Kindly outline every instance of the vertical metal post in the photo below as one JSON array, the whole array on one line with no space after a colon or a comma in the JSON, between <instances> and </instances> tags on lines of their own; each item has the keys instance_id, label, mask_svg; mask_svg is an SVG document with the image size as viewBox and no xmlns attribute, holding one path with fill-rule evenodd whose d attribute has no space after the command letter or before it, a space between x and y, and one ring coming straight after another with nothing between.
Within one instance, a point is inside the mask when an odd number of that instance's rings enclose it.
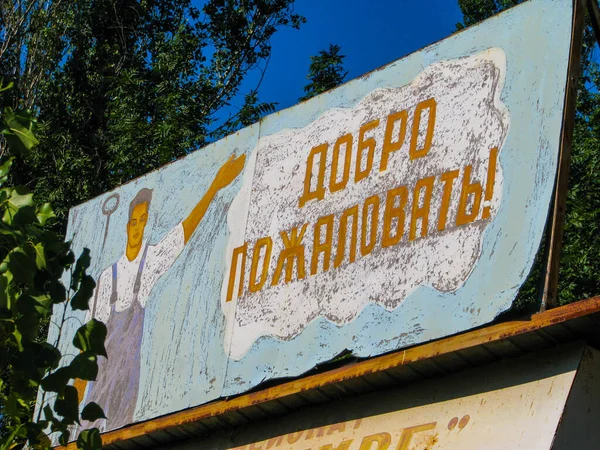
<instances>
[{"instance_id":1,"label":"vertical metal post","mask_svg":"<svg viewBox=\"0 0 600 450\"><path fill-rule=\"evenodd\" d=\"M558 306L558 285L559 263L563 237L570 162L573 136L578 84L580 72L580 64L583 33L585 21L586 0L574 0L573 19L567 79L559 153L558 168L554 191L554 197L548 230L548 247L545 276L542 294L541 311Z\"/></svg>"}]
</instances>

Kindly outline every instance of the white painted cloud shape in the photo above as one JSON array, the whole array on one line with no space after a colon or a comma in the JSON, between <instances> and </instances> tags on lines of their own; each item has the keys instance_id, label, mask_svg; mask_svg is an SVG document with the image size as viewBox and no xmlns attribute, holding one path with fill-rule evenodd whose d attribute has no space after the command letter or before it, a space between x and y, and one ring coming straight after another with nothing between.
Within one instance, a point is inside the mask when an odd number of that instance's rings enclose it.
<instances>
[{"instance_id":1,"label":"white painted cloud shape","mask_svg":"<svg viewBox=\"0 0 600 450\"><path fill-rule=\"evenodd\" d=\"M367 304L376 303L390 310L400 307L404 299L419 286L427 285L444 292L455 291L462 286L478 262L484 230L495 216L501 199L503 182L500 158L496 166L493 196L487 201L482 197L480 208L490 207L490 215L484 221L479 214L476 221L456 227L456 218L465 167L471 166L471 179L480 182L485 191L491 148L501 149L509 129L509 114L500 99L506 70L505 54L501 49L494 48L473 56L434 63L426 68L409 84L400 88L375 90L352 108L330 110L302 129L286 130L260 139L247 165L243 188L230 209L228 222L231 233L230 250L247 242L250 249L245 276L248 281L252 246L260 238L271 236L273 241L268 283L259 292L249 293L246 287L243 295L234 302L225 302L230 273L226 273L222 291L222 301L228 321L227 346L232 358L239 360L260 336L272 336L282 339L289 339L301 333L312 320L321 316L341 327L357 317ZM406 206L407 217L404 236L399 244L385 248L379 243L371 253L362 256L358 249L355 262L349 261L350 231L346 237L346 255L341 265L310 275L314 225L319 218L332 214L336 217L332 250L333 259L338 248L339 219L343 212L376 194L381 198L377 235L381 240L386 191L404 185L411 192L417 181L430 176L436 179L432 193L427 237L408 240L412 194ZM346 132L354 136L349 182L343 191L327 192L322 200L308 202L301 208L298 201L303 192L307 157L312 147L329 142L326 174L331 170L333 143ZM279 232L308 224L304 238L306 274L305 278L270 286L283 245ZM425 157L411 160L408 153L412 122L416 105L433 97L437 103L435 126L431 148ZM386 171L379 171L386 119L390 114L407 109L409 119L403 147L390 155ZM367 178L354 183L358 136L361 126L377 118L381 123L367 135L375 139L374 167ZM444 184L440 179L441 174L455 170L460 172L453 184L445 230L438 231ZM425 115L422 115L419 147L423 146ZM249 212L245 222L239 222L240 210ZM358 230L363 229L362 216L358 214ZM316 164L312 173L315 180L318 170Z\"/></svg>"}]
</instances>

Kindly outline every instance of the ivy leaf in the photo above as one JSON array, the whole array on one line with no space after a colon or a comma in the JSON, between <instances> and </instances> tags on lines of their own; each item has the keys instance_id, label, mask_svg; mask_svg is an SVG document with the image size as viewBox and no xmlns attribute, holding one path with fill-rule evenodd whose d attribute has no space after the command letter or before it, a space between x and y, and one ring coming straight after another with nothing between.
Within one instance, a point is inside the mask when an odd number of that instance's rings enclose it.
<instances>
[{"instance_id":1,"label":"ivy leaf","mask_svg":"<svg viewBox=\"0 0 600 450\"><path fill-rule=\"evenodd\" d=\"M88 421L92 422L102 418L103 419L107 419L102 409L98 404L94 402L89 402L81 412L81 418Z\"/></svg>"},{"instance_id":2,"label":"ivy leaf","mask_svg":"<svg viewBox=\"0 0 600 450\"><path fill-rule=\"evenodd\" d=\"M33 195L26 187L22 186L17 186L11 190L9 194L8 203L16 210L26 206L34 206Z\"/></svg>"},{"instance_id":3,"label":"ivy leaf","mask_svg":"<svg viewBox=\"0 0 600 450\"><path fill-rule=\"evenodd\" d=\"M40 242L35 245L34 248L36 255L36 265L38 269L42 270L46 268L46 258L44 250L44 244Z\"/></svg>"},{"instance_id":4,"label":"ivy leaf","mask_svg":"<svg viewBox=\"0 0 600 450\"><path fill-rule=\"evenodd\" d=\"M0 187L7 180L9 172L14 160L14 157L10 157L0 165Z\"/></svg>"},{"instance_id":5,"label":"ivy leaf","mask_svg":"<svg viewBox=\"0 0 600 450\"><path fill-rule=\"evenodd\" d=\"M35 362L38 367L51 369L51 370L57 367L59 363L61 358L61 354L59 350L51 344L45 342L37 345L36 350Z\"/></svg>"},{"instance_id":6,"label":"ivy leaf","mask_svg":"<svg viewBox=\"0 0 600 450\"><path fill-rule=\"evenodd\" d=\"M79 406L78 393L76 388L72 386L67 386L64 390L64 394L55 401L54 408L55 412L71 423L77 422L79 425Z\"/></svg>"},{"instance_id":7,"label":"ivy leaf","mask_svg":"<svg viewBox=\"0 0 600 450\"><path fill-rule=\"evenodd\" d=\"M23 337L20 331L17 327L15 327L12 333L17 344L20 353L24 351L24 349L22 341Z\"/></svg>"},{"instance_id":8,"label":"ivy leaf","mask_svg":"<svg viewBox=\"0 0 600 450\"><path fill-rule=\"evenodd\" d=\"M10 252L7 257L8 261L7 262L8 269L11 273L17 283L22 283L32 285L34 280L34 276L37 270L35 259L35 256L28 246L23 247L17 247Z\"/></svg>"},{"instance_id":9,"label":"ivy leaf","mask_svg":"<svg viewBox=\"0 0 600 450\"><path fill-rule=\"evenodd\" d=\"M99 430L96 428L94 428L89 430L85 430L80 433L77 440L77 445L79 449L84 450L97 450L102 448L102 441Z\"/></svg>"},{"instance_id":10,"label":"ivy leaf","mask_svg":"<svg viewBox=\"0 0 600 450\"><path fill-rule=\"evenodd\" d=\"M106 350L104 345L107 334L107 329L105 324L95 319L92 319L77 330L76 334L73 340L73 345L77 348L84 352L90 351L98 355L107 356Z\"/></svg>"},{"instance_id":11,"label":"ivy leaf","mask_svg":"<svg viewBox=\"0 0 600 450\"><path fill-rule=\"evenodd\" d=\"M51 392L55 392L60 395L64 393L70 379L74 377L71 376L71 371L70 367L63 367L48 375L41 381L41 385L44 390Z\"/></svg>"},{"instance_id":12,"label":"ivy leaf","mask_svg":"<svg viewBox=\"0 0 600 450\"><path fill-rule=\"evenodd\" d=\"M57 217L56 216L50 204L49 203L45 203L38 209L37 213L37 217L38 221L42 226L45 225L48 220L52 218ZM1 174L1 169L0 172Z\"/></svg>"},{"instance_id":13,"label":"ivy leaf","mask_svg":"<svg viewBox=\"0 0 600 450\"><path fill-rule=\"evenodd\" d=\"M10 150L18 155L26 154L32 148L39 143L33 133L35 120L33 116L29 111L21 110L14 111L11 107L4 108L3 120L6 127L3 133L9 145Z\"/></svg>"},{"instance_id":14,"label":"ivy leaf","mask_svg":"<svg viewBox=\"0 0 600 450\"><path fill-rule=\"evenodd\" d=\"M66 299L66 289L64 285L58 280L52 280L48 288L48 293L49 293L53 303L56 304L64 302Z\"/></svg>"},{"instance_id":15,"label":"ivy leaf","mask_svg":"<svg viewBox=\"0 0 600 450\"><path fill-rule=\"evenodd\" d=\"M83 352L76 356L68 367L70 368L70 373L72 378L78 378L84 380L92 381L96 379L98 372L97 356L90 352Z\"/></svg>"},{"instance_id":16,"label":"ivy leaf","mask_svg":"<svg viewBox=\"0 0 600 450\"><path fill-rule=\"evenodd\" d=\"M33 215L35 218L35 212L33 209L34 202L33 201L33 196L27 188L18 185L17 187L8 191L8 197L3 202L3 206L5 206L4 214L2 219L5 224L11 225L15 222L15 218L23 208L29 207L30 211L23 211L23 212L16 223L21 224L26 224L28 219Z\"/></svg>"}]
</instances>

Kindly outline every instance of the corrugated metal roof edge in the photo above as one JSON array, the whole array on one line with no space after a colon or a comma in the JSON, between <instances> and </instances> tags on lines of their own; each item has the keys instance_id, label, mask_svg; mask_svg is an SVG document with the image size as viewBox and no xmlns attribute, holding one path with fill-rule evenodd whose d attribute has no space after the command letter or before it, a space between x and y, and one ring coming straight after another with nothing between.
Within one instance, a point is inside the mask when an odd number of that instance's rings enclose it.
<instances>
[{"instance_id":1,"label":"corrugated metal roof edge","mask_svg":"<svg viewBox=\"0 0 600 450\"><path fill-rule=\"evenodd\" d=\"M273 386L230 398L221 399L210 403L173 413L102 434L103 444L112 448L129 448L131 443L133 447L164 444L170 440L174 441L193 436L221 427L219 424L231 425L231 413L238 413L240 417L253 420L257 411L263 414L270 409L269 405L276 403L275 409L289 410L289 400L299 397L306 399L306 395L314 392L327 400L331 400L331 389L344 392L350 395L370 390L350 386L357 382L372 386L376 376L384 376L397 381L399 377L393 373L403 367L410 367L426 361L431 362L439 373L446 373L444 365L449 367L449 372L454 371L456 365L443 359L455 355L468 366L476 365L483 359L477 356L475 365L465 353L481 346L489 358L483 358L484 362L524 353L578 339L589 338L600 343L600 296L598 296L515 320L494 324L387 354L348 364L332 370L302 377ZM515 350L507 353L499 344L508 340ZM420 371L412 369L415 378L427 378ZM198 430L191 433L185 429L192 424ZM76 449L75 442L60 448ZM208 420L217 426L201 425ZM345 388L350 387L349 392Z\"/></svg>"}]
</instances>

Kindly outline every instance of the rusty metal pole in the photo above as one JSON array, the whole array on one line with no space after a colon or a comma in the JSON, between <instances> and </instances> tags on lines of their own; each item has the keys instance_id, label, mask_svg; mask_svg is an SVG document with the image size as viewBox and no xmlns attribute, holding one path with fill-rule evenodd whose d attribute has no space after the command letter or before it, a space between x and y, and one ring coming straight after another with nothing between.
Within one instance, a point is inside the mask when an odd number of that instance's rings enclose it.
<instances>
[{"instance_id":1,"label":"rusty metal pole","mask_svg":"<svg viewBox=\"0 0 600 450\"><path fill-rule=\"evenodd\" d=\"M554 197L548 230L548 247L545 274L540 311L558 306L558 284L560 253L561 253L563 237L570 162L573 137L579 75L583 33L585 22L586 0L572 0L574 1L569 63L561 133L557 176L554 191Z\"/></svg>"}]
</instances>

